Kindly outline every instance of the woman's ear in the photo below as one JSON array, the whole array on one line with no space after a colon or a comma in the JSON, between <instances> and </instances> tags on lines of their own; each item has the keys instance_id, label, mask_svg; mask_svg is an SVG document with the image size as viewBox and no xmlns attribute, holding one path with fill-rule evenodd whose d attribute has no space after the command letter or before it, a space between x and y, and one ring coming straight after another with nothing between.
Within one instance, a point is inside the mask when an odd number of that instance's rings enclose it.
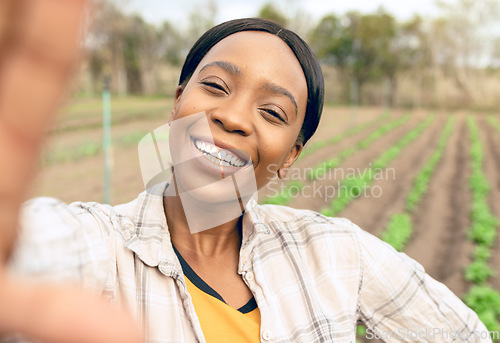
<instances>
[{"instance_id":1,"label":"woman's ear","mask_svg":"<svg viewBox=\"0 0 500 343\"><path fill-rule=\"evenodd\" d=\"M303 143L298 141L297 141L293 147L283 165L283 166L278 169L278 177L283 180L286 176L291 165L298 159L303 148Z\"/></svg>"},{"instance_id":2,"label":"woman's ear","mask_svg":"<svg viewBox=\"0 0 500 343\"><path fill-rule=\"evenodd\" d=\"M174 103L169 120L168 121L169 125L172 122L173 118L172 118L174 113L177 111L177 107L180 100L181 96L183 92L184 87L185 86L181 85L176 88Z\"/></svg>"}]
</instances>

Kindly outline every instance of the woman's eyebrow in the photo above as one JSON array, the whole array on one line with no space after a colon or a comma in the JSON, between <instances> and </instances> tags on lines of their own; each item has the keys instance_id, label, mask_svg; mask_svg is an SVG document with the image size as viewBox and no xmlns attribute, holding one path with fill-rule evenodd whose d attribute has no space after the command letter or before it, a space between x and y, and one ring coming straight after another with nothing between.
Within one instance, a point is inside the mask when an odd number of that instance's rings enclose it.
<instances>
[{"instance_id":1,"label":"woman's eyebrow","mask_svg":"<svg viewBox=\"0 0 500 343\"><path fill-rule=\"evenodd\" d=\"M236 75L240 75L241 71L238 66L226 61L215 61L207 64L201 68L200 72L201 72L205 69L212 66L217 66L230 73Z\"/></svg>"},{"instance_id":2,"label":"woman's eyebrow","mask_svg":"<svg viewBox=\"0 0 500 343\"><path fill-rule=\"evenodd\" d=\"M264 82L261 87L266 91L269 92L281 95L283 95L289 98L294 106L295 110L295 111L296 116L298 112L298 108L297 103L294 97L289 91L282 87L276 84L268 82Z\"/></svg>"}]
</instances>

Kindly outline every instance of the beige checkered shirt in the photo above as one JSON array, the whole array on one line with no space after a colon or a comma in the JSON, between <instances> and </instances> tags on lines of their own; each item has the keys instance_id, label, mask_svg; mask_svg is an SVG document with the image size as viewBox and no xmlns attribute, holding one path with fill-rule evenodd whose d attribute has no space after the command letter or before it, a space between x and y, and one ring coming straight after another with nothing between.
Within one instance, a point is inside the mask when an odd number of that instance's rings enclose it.
<instances>
[{"instance_id":1,"label":"beige checkered shirt","mask_svg":"<svg viewBox=\"0 0 500 343\"><path fill-rule=\"evenodd\" d=\"M476 314L472 311L446 287L427 275L421 265L345 219L326 217L311 211L271 205L258 205L251 200L243 217L243 235L238 271L254 295L261 313L261 342L355 342L356 322L361 319L367 326L369 335L391 342L491 342ZM93 203L74 203L69 206L52 198L38 198L27 203L24 211L20 240L10 265L16 272L51 280L75 280L100 291L112 301L130 308L145 329L147 342L206 342L185 282L181 266L172 248L163 207L163 196L144 191L135 201L114 207Z\"/></svg>"}]
</instances>

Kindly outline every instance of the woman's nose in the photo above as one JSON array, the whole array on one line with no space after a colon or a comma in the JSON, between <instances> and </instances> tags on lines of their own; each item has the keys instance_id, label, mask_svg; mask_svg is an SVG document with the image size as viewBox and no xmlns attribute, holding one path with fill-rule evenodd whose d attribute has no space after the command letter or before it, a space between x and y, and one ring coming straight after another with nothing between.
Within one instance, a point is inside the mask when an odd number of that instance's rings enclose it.
<instances>
[{"instance_id":1,"label":"woman's nose","mask_svg":"<svg viewBox=\"0 0 500 343\"><path fill-rule=\"evenodd\" d=\"M226 131L240 134L246 136L250 135L253 131L252 114L248 111L235 109L225 108L221 108L211 111L209 116L212 121Z\"/></svg>"}]
</instances>

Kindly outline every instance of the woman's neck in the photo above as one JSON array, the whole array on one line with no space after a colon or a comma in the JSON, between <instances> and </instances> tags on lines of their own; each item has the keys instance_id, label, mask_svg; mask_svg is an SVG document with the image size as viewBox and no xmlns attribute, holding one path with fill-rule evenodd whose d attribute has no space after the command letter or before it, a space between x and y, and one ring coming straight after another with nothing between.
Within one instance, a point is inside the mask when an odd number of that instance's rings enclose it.
<instances>
[{"instance_id":1,"label":"woman's neck","mask_svg":"<svg viewBox=\"0 0 500 343\"><path fill-rule=\"evenodd\" d=\"M239 251L241 240L241 221L238 217L228 222L206 230L192 234L189 227L180 197L176 194L170 194L173 192L168 192L164 199L164 208L167 224L172 242L178 250L200 258L218 256Z\"/></svg>"}]
</instances>

